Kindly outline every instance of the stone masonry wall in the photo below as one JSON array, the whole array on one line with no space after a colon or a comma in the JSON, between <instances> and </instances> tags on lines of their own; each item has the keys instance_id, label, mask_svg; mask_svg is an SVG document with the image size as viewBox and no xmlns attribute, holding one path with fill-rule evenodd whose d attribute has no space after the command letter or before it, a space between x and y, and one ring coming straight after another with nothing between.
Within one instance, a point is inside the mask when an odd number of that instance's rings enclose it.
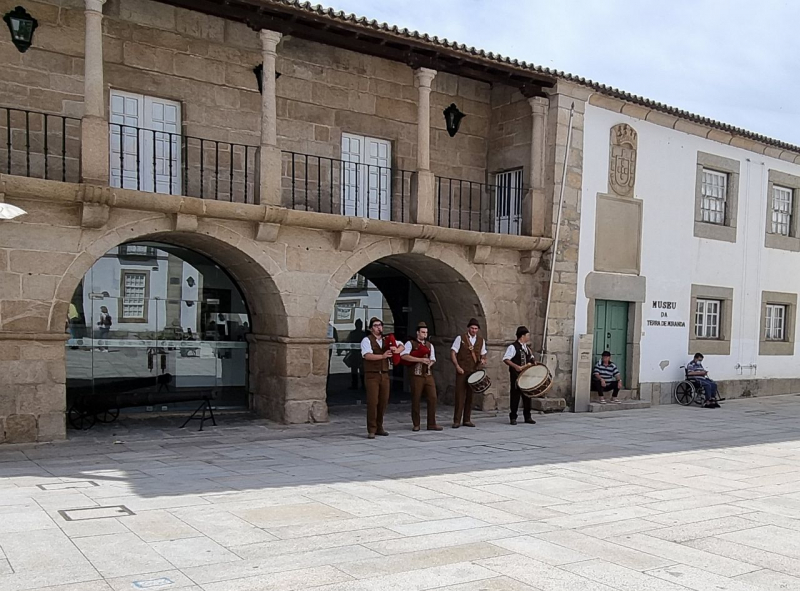
<instances>
[{"instance_id":1,"label":"stone masonry wall","mask_svg":"<svg viewBox=\"0 0 800 591\"><path fill-rule=\"evenodd\" d=\"M81 226L81 205L65 199L45 202L38 187L64 194L78 192L75 185L17 178L30 188L22 198L9 191L5 199L29 211L25 217L4 224L0 237L0 364L3 387L0 396L0 417L6 438L15 441L49 440L64 437L65 379L64 342L68 303L79 282L98 258L122 242L146 237L192 248L218 262L237 280L250 306L252 326L250 380L252 407L260 414L281 422L326 421L325 392L328 353L327 326L333 305L347 279L366 265L379 259L408 274L430 301L438 337L450 343L472 315L482 318L490 347L490 375L495 385L483 405L507 407L507 373L500 360L503 346L513 339L515 326L532 322L531 314L540 295L541 277L519 273L519 252L495 247L485 263L474 263L470 247L432 241L425 254L412 253L413 241L364 233L353 251L338 250L337 233L298 227L282 227L275 242L255 241L253 222L201 217L194 231L190 225L177 232L175 216L157 211L172 202L192 205L183 197L130 192L143 204L160 204L153 210L108 209L108 221L98 227ZM442 394L451 386L453 375L445 360L437 376ZM250 207L262 217L264 211L255 205ZM217 204L237 210L237 204Z\"/></svg>"}]
</instances>

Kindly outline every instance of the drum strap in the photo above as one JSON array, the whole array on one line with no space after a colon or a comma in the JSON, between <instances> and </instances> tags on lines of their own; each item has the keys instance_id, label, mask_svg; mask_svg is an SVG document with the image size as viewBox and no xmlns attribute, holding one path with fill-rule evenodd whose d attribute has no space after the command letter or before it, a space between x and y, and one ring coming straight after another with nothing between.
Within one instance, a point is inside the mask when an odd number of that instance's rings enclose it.
<instances>
[{"instance_id":1,"label":"drum strap","mask_svg":"<svg viewBox=\"0 0 800 591\"><path fill-rule=\"evenodd\" d=\"M479 361L478 357L475 351L475 346L470 342L468 333L466 333L462 338L463 343L469 350L475 364L478 365ZM477 335L476 337L476 345L478 342Z\"/></svg>"}]
</instances>

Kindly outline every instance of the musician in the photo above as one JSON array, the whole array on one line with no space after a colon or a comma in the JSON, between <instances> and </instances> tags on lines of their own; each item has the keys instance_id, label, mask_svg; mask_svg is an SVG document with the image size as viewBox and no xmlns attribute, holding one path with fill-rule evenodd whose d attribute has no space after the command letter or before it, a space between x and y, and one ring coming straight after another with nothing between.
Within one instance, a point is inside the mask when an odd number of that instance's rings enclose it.
<instances>
[{"instance_id":1,"label":"musician","mask_svg":"<svg viewBox=\"0 0 800 591\"><path fill-rule=\"evenodd\" d=\"M415 432L420 430L420 400L423 392L427 399L427 430L441 431L442 427L437 425L436 418L436 408L437 396L435 383L431 369L436 360L434 347L428 340L428 327L423 321L417 325L416 340L405 342L404 353L401 360L411 364L412 418L413 428Z\"/></svg>"},{"instance_id":2,"label":"musician","mask_svg":"<svg viewBox=\"0 0 800 591\"><path fill-rule=\"evenodd\" d=\"M473 393L467 382L469 375L482 368L486 365L487 348L484 339L478 334L480 329L478 321L472 317L467 324L467 332L462 336L457 336L451 348L451 360L456 370L455 403L455 410L452 428L458 428L462 424L468 427L475 427L471 420Z\"/></svg>"},{"instance_id":3,"label":"musician","mask_svg":"<svg viewBox=\"0 0 800 591\"><path fill-rule=\"evenodd\" d=\"M385 410L388 404L390 387L390 360L393 355L402 353L404 349L403 345L397 346L392 346L388 338L384 338L383 331L383 322L374 316L369 322L370 333L362 340L360 346L363 359L363 366L367 396L367 418L368 438L374 439L376 435L388 436L388 432L383 428L383 421Z\"/></svg>"},{"instance_id":4,"label":"musician","mask_svg":"<svg viewBox=\"0 0 800 591\"><path fill-rule=\"evenodd\" d=\"M528 396L524 396L517 385L517 379L525 366L535 362L533 354L529 347L530 337L530 332L525 326L519 326L516 332L516 341L508 346L502 360L509 367L510 379L510 425L517 425L517 415L520 399L522 397L524 422L528 424L536 424L531 415L531 400Z\"/></svg>"}]
</instances>

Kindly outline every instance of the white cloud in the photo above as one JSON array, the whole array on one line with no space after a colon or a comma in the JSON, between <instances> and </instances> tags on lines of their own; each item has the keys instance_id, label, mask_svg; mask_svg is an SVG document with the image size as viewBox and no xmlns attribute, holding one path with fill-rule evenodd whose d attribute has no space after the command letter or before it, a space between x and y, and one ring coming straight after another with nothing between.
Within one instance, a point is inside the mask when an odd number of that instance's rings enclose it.
<instances>
[{"instance_id":1,"label":"white cloud","mask_svg":"<svg viewBox=\"0 0 800 591\"><path fill-rule=\"evenodd\" d=\"M794 32L800 19L800 3L775 0L672 0L666 3L649 0L561 0L557 2L538 0L336 0L334 8L446 38L547 67L562 70L759 133L800 145L800 109L794 100L800 88L795 62L800 52L800 37Z\"/></svg>"}]
</instances>

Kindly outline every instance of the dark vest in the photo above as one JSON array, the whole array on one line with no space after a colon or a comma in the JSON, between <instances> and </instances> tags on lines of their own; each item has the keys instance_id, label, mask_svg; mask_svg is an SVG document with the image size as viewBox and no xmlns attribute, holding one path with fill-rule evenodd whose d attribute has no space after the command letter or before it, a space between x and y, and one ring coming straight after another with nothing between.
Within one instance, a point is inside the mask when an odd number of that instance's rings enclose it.
<instances>
[{"instance_id":1,"label":"dark vest","mask_svg":"<svg viewBox=\"0 0 800 591\"><path fill-rule=\"evenodd\" d=\"M456 356L459 366L464 369L466 376L477 370L477 364L480 360L484 342L481 336L477 334L473 351L469 351L470 343L468 334L461 335L461 344Z\"/></svg>"},{"instance_id":2,"label":"dark vest","mask_svg":"<svg viewBox=\"0 0 800 591\"><path fill-rule=\"evenodd\" d=\"M519 341L516 341L512 344L515 349L515 354L510 361L519 366L523 366L534 361L534 356L532 352L530 352L530 345L528 348L529 353L526 353L522 345ZM519 374L513 367L509 366L509 370L512 380L516 380Z\"/></svg>"},{"instance_id":3,"label":"dark vest","mask_svg":"<svg viewBox=\"0 0 800 591\"><path fill-rule=\"evenodd\" d=\"M389 363L389 359L386 358L378 361L363 360L363 368L365 373L369 373L388 372L390 368ZM368 337L372 347L372 354L380 355L386 352L389 348L386 336L383 337L383 347L379 346L376 338L370 333Z\"/></svg>"}]
</instances>

